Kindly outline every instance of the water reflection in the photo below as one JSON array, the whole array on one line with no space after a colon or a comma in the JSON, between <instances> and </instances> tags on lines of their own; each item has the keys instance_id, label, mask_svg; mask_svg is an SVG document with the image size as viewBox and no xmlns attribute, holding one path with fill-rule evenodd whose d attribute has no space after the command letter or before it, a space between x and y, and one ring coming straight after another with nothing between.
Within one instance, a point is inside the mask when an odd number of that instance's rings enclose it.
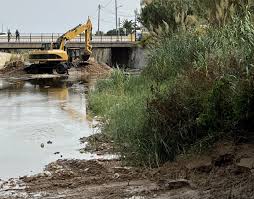
<instances>
[{"instance_id":1,"label":"water reflection","mask_svg":"<svg viewBox=\"0 0 254 199\"><path fill-rule=\"evenodd\" d=\"M0 178L7 178L34 173L41 171L46 164L60 158L94 158L91 154L82 155L77 151L81 147L78 141L80 137L91 135L92 131L86 118L86 104L85 95L89 89L90 81L86 79L79 79L71 80L64 78L54 78L50 79L32 79L27 81L15 80L0 80L0 163ZM53 142L52 146L46 144L49 140ZM40 147L41 143L45 143L45 149ZM54 152L60 152L60 155L55 155Z\"/></svg>"}]
</instances>

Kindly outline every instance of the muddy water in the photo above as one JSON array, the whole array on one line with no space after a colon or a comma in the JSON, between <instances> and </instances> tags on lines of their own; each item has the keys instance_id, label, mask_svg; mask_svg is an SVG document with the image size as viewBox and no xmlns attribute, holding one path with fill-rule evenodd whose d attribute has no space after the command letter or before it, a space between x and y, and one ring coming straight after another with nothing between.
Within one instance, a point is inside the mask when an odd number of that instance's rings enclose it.
<instances>
[{"instance_id":1,"label":"muddy water","mask_svg":"<svg viewBox=\"0 0 254 199\"><path fill-rule=\"evenodd\" d=\"M29 175L43 171L44 166L53 161L59 159L73 158L88 159L97 158L91 154L80 154L78 150L81 148L79 141L80 137L88 136L93 133L89 123L86 118L86 102L85 97L88 87L88 81L83 79L78 79L70 80L62 78L53 78L49 79L15 80L6 80L0 79L0 179L6 179L25 175Z\"/></svg>"}]
</instances>

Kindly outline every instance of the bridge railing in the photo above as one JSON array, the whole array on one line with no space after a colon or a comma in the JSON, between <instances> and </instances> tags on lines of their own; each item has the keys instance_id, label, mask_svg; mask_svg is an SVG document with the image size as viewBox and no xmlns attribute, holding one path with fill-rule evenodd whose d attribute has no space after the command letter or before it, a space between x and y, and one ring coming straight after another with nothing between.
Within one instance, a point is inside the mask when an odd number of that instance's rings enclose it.
<instances>
[{"instance_id":1,"label":"bridge railing","mask_svg":"<svg viewBox=\"0 0 254 199\"><path fill-rule=\"evenodd\" d=\"M22 33L17 41L15 35L12 35L9 42L31 43L45 43L56 42L56 40L63 34L59 33ZM115 35L109 36L94 36L93 34L92 38L92 42L100 43L115 42L134 42L134 40L135 40L133 35L125 36L113 36ZM84 35L81 34L74 39L69 42L85 42L85 38ZM0 35L0 43L4 43L8 42L8 38L7 34L3 35Z\"/></svg>"}]
</instances>

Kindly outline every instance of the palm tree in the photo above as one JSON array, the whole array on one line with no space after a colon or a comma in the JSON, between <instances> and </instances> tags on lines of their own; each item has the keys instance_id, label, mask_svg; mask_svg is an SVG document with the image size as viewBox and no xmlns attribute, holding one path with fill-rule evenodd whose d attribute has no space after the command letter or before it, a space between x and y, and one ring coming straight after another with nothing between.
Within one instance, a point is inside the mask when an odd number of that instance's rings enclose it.
<instances>
[{"instance_id":1,"label":"palm tree","mask_svg":"<svg viewBox=\"0 0 254 199\"><path fill-rule=\"evenodd\" d=\"M132 33L135 28L135 24L132 20L128 20L126 19L122 22L122 26L126 31L126 33L127 35Z\"/></svg>"}]
</instances>

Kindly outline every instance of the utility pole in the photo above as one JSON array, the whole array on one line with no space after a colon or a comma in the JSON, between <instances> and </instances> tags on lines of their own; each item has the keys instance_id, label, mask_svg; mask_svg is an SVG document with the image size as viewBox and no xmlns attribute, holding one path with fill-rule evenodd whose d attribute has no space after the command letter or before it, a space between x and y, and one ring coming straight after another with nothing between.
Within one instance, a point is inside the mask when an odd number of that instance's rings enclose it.
<instances>
[{"instance_id":1,"label":"utility pole","mask_svg":"<svg viewBox=\"0 0 254 199\"><path fill-rule=\"evenodd\" d=\"M99 37L100 34L100 20L101 10L101 6L99 3L98 8L98 30L97 33Z\"/></svg>"},{"instance_id":2,"label":"utility pole","mask_svg":"<svg viewBox=\"0 0 254 199\"><path fill-rule=\"evenodd\" d=\"M119 16L118 21L118 32L119 32L118 36L121 36L121 20Z\"/></svg>"},{"instance_id":3,"label":"utility pole","mask_svg":"<svg viewBox=\"0 0 254 199\"><path fill-rule=\"evenodd\" d=\"M119 39L118 28L118 7L117 0L115 0L115 15L116 25L116 29L117 41Z\"/></svg>"},{"instance_id":4,"label":"utility pole","mask_svg":"<svg viewBox=\"0 0 254 199\"><path fill-rule=\"evenodd\" d=\"M137 31L137 18L138 12L137 8L134 12L135 14L135 19L134 28L134 32L135 36L134 37L136 42L137 40L137 33L136 35Z\"/></svg>"}]
</instances>

